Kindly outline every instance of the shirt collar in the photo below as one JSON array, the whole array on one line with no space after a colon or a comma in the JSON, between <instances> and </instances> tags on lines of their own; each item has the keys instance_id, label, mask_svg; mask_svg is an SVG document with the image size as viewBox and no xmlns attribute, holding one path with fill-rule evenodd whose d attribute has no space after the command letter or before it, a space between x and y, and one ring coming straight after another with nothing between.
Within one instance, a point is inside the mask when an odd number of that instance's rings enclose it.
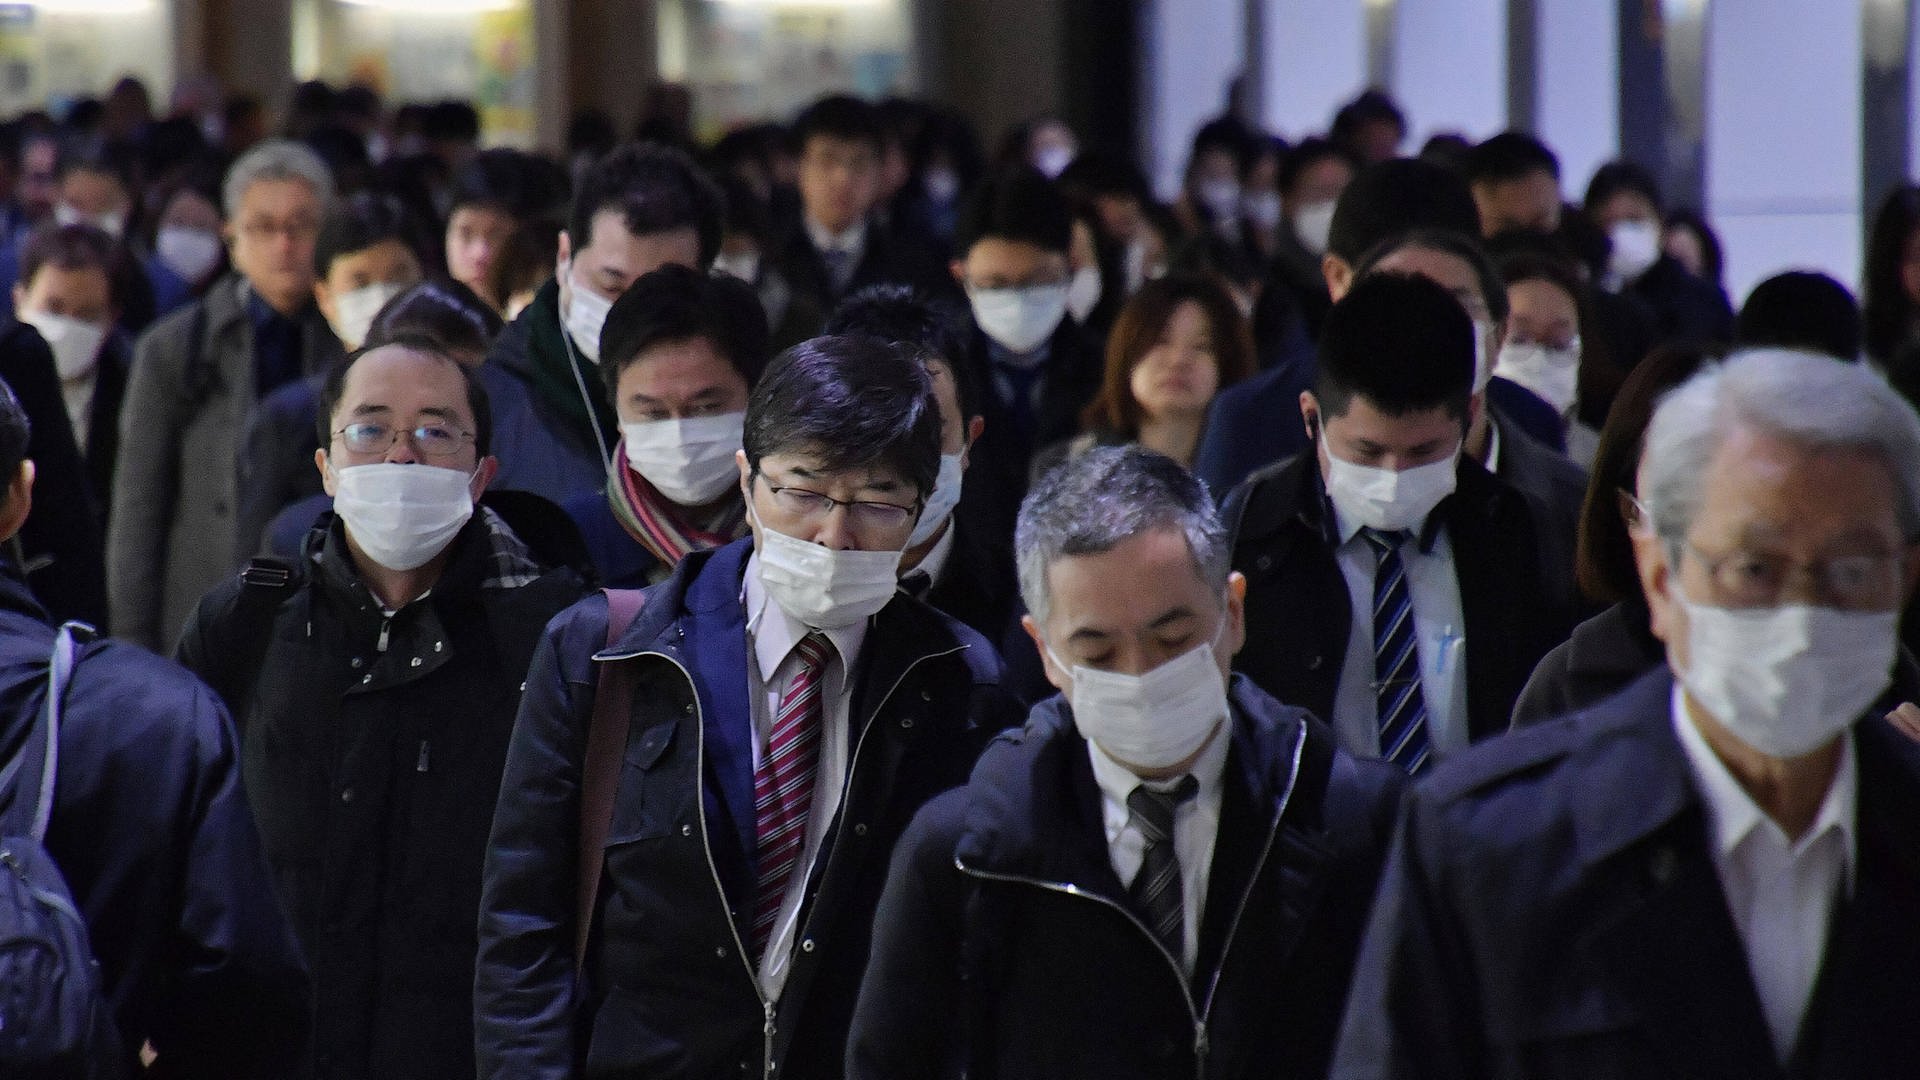
<instances>
[{"instance_id":1,"label":"shirt collar","mask_svg":"<svg viewBox=\"0 0 1920 1080\"><path fill-rule=\"evenodd\" d=\"M942 527L940 537L915 568L916 571L926 572L931 583L937 583L954 547L956 529L954 520L951 515Z\"/></svg>"},{"instance_id":2,"label":"shirt collar","mask_svg":"<svg viewBox=\"0 0 1920 1080\"><path fill-rule=\"evenodd\" d=\"M1784 842L1784 834L1759 806L1712 749L1687 709L1683 688L1676 679L1671 701L1672 722L1709 815L1715 856L1723 860L1731 857L1756 829L1771 829ZM1857 862L1856 831L1858 792L1858 771L1852 735L1849 731L1841 740L1840 761L1812 826L1790 848L1796 858L1831 831L1838 831L1844 842L1847 889L1851 894Z\"/></svg>"},{"instance_id":3,"label":"shirt collar","mask_svg":"<svg viewBox=\"0 0 1920 1080\"><path fill-rule=\"evenodd\" d=\"M249 321L256 330L277 321L292 323L294 320L280 313L269 304L249 285L243 285L244 293L244 305Z\"/></svg>"},{"instance_id":4,"label":"shirt collar","mask_svg":"<svg viewBox=\"0 0 1920 1080\"><path fill-rule=\"evenodd\" d=\"M788 614L770 595L760 581L757 552L750 555L745 568L741 598L747 619L747 629L762 683L771 685L778 669L793 649L812 630ZM844 627L819 631L831 642L842 665L841 670L849 675L853 671L867 628L867 620L863 619ZM843 681L842 686L851 685L849 678Z\"/></svg>"},{"instance_id":5,"label":"shirt collar","mask_svg":"<svg viewBox=\"0 0 1920 1080\"><path fill-rule=\"evenodd\" d=\"M1134 789L1144 783L1156 791L1171 790L1178 782L1178 776L1159 781L1145 781L1110 756L1092 740L1087 740L1090 762L1095 780L1102 793L1107 815L1108 835L1113 836L1124 827L1128 813L1127 799ZM1196 801L1210 802L1218 799L1223 782L1226 761L1232 733L1232 718L1229 714L1189 772L1198 782Z\"/></svg>"},{"instance_id":6,"label":"shirt collar","mask_svg":"<svg viewBox=\"0 0 1920 1080\"><path fill-rule=\"evenodd\" d=\"M1484 468L1490 475L1498 472L1501 448L1501 435L1499 422L1490 421L1488 425L1489 440Z\"/></svg>"},{"instance_id":7,"label":"shirt collar","mask_svg":"<svg viewBox=\"0 0 1920 1080\"><path fill-rule=\"evenodd\" d=\"M858 221L847 229L838 233L831 232L814 222L811 218L806 218L805 225L808 235L815 248L820 252L841 251L858 254L863 251L867 236L867 224L865 220Z\"/></svg>"}]
</instances>

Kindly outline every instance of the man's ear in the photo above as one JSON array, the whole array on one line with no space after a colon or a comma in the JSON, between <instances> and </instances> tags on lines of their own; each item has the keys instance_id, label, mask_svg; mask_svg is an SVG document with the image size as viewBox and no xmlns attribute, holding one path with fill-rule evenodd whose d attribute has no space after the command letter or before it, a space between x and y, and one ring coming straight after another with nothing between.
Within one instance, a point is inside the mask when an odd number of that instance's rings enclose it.
<instances>
[{"instance_id":1,"label":"man's ear","mask_svg":"<svg viewBox=\"0 0 1920 1080\"><path fill-rule=\"evenodd\" d=\"M12 539L18 533L30 514L32 502L32 490L36 471L34 462L30 459L25 459L6 486L4 503L0 503L0 540Z\"/></svg>"},{"instance_id":2,"label":"man's ear","mask_svg":"<svg viewBox=\"0 0 1920 1080\"><path fill-rule=\"evenodd\" d=\"M1222 636L1227 658L1236 655L1244 646L1246 638L1245 615L1245 599L1248 582L1242 573L1235 571L1230 574L1228 579L1226 619L1227 625Z\"/></svg>"},{"instance_id":3,"label":"man's ear","mask_svg":"<svg viewBox=\"0 0 1920 1080\"><path fill-rule=\"evenodd\" d=\"M470 490L476 504L487 489L498 472L498 461L493 455L487 455L480 459L473 475Z\"/></svg>"},{"instance_id":4,"label":"man's ear","mask_svg":"<svg viewBox=\"0 0 1920 1080\"><path fill-rule=\"evenodd\" d=\"M1353 277L1353 270L1346 260L1336 255L1329 253L1323 256L1321 264L1322 275L1331 299L1337 303L1351 288Z\"/></svg>"},{"instance_id":5,"label":"man's ear","mask_svg":"<svg viewBox=\"0 0 1920 1080\"><path fill-rule=\"evenodd\" d=\"M1030 613L1021 617L1021 625L1033 643L1040 658L1045 676L1050 684L1056 689L1064 693L1069 691L1071 684L1070 676L1055 664L1035 621Z\"/></svg>"},{"instance_id":6,"label":"man's ear","mask_svg":"<svg viewBox=\"0 0 1920 1080\"><path fill-rule=\"evenodd\" d=\"M336 494L334 477L332 471L328 466L327 450L323 447L314 451L314 462L322 481L323 489L328 496L332 497Z\"/></svg>"},{"instance_id":7,"label":"man's ear","mask_svg":"<svg viewBox=\"0 0 1920 1080\"><path fill-rule=\"evenodd\" d=\"M955 282L964 289L966 282L964 264L963 260L955 259L949 262L948 269Z\"/></svg>"},{"instance_id":8,"label":"man's ear","mask_svg":"<svg viewBox=\"0 0 1920 1080\"><path fill-rule=\"evenodd\" d=\"M1669 564L1666 544L1649 527L1629 531L1637 574L1650 614L1650 628L1655 637L1671 646L1678 628L1678 612L1669 591L1678 585L1672 578L1673 569Z\"/></svg>"},{"instance_id":9,"label":"man's ear","mask_svg":"<svg viewBox=\"0 0 1920 1080\"><path fill-rule=\"evenodd\" d=\"M985 428L985 416L977 415L968 420L966 438L961 455L963 473L970 463L971 446L979 439Z\"/></svg>"},{"instance_id":10,"label":"man's ear","mask_svg":"<svg viewBox=\"0 0 1920 1080\"><path fill-rule=\"evenodd\" d=\"M1313 391L1303 389L1299 398L1299 405L1306 433L1310 441L1318 439L1320 426L1319 405Z\"/></svg>"}]
</instances>

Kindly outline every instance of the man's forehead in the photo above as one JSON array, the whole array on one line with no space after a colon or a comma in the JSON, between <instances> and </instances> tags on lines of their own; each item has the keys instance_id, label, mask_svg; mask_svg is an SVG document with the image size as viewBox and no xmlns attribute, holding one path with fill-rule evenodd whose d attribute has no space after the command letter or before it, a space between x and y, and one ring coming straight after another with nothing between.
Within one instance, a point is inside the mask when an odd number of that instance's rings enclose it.
<instances>
[{"instance_id":1,"label":"man's forehead","mask_svg":"<svg viewBox=\"0 0 1920 1080\"><path fill-rule=\"evenodd\" d=\"M343 383L340 406L343 411L381 409L442 412L466 420L471 420L464 380L454 360L395 344L371 350L352 363Z\"/></svg>"},{"instance_id":2,"label":"man's forehead","mask_svg":"<svg viewBox=\"0 0 1920 1080\"><path fill-rule=\"evenodd\" d=\"M842 484L855 487L890 487L906 485L908 480L891 466L877 462L844 468L831 468L824 454L802 450L766 454L761 458L760 469L762 473L790 482L803 481L815 486Z\"/></svg>"}]
</instances>

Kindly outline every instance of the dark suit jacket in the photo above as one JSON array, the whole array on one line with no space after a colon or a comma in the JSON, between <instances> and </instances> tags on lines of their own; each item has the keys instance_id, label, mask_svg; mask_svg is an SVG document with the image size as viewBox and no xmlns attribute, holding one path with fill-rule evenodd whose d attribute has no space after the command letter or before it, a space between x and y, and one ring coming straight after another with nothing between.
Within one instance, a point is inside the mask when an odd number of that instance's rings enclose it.
<instances>
[{"instance_id":1,"label":"dark suit jacket","mask_svg":"<svg viewBox=\"0 0 1920 1080\"><path fill-rule=\"evenodd\" d=\"M907 284L932 293L949 293L953 288L951 277L920 247L873 219L869 222L863 254L845 290L833 290L826 264L803 224L797 224L774 251L773 264L787 282L797 300L802 300L824 315L830 313L842 297L869 285L885 283Z\"/></svg>"},{"instance_id":2,"label":"dark suit jacket","mask_svg":"<svg viewBox=\"0 0 1920 1080\"><path fill-rule=\"evenodd\" d=\"M1298 403L1301 392L1312 388L1318 360L1310 342L1296 337L1293 350L1262 361L1264 369L1218 393L1209 407L1206 426L1196 453L1193 472L1206 483L1217 499L1226 496L1253 472L1295 455L1310 445Z\"/></svg>"},{"instance_id":3,"label":"dark suit jacket","mask_svg":"<svg viewBox=\"0 0 1920 1080\"><path fill-rule=\"evenodd\" d=\"M11 388L31 424L26 456L35 462L34 507L17 537L14 553L35 598L58 620L78 619L103 627L108 613L102 516L94 505L88 464L74 437L50 348L33 328L20 322L0 322L0 378Z\"/></svg>"},{"instance_id":4,"label":"dark suit jacket","mask_svg":"<svg viewBox=\"0 0 1920 1080\"><path fill-rule=\"evenodd\" d=\"M1281 701L1332 717L1353 618L1348 588L1336 560L1333 519L1315 453L1309 451L1254 475L1229 498L1224 515L1234 530L1232 567L1247 576L1246 642L1233 664ZM1572 621L1564 608L1552 602L1538 576L1537 526L1530 502L1475 463L1462 458L1456 491L1436 508L1430 522L1443 522L1450 537L1465 626L1468 728L1475 741L1507 729L1514 700L1543 653L1567 635Z\"/></svg>"},{"instance_id":5,"label":"dark suit jacket","mask_svg":"<svg viewBox=\"0 0 1920 1080\"><path fill-rule=\"evenodd\" d=\"M1583 614L1593 613L1578 592L1574 574L1574 558L1581 511L1589 481L1587 474L1563 455L1547 447L1505 421L1497 406L1493 412L1493 422L1498 426L1500 447L1494 475L1527 497L1532 506L1536 524L1541 580L1553 604Z\"/></svg>"},{"instance_id":6,"label":"dark suit jacket","mask_svg":"<svg viewBox=\"0 0 1920 1080\"><path fill-rule=\"evenodd\" d=\"M1568 639L1553 648L1541 660L1516 701L1512 721L1516 727L1561 717L1604 700L1666 661L1665 645L1651 634L1647 605L1638 597L1616 604L1576 625Z\"/></svg>"},{"instance_id":7,"label":"dark suit jacket","mask_svg":"<svg viewBox=\"0 0 1920 1080\"><path fill-rule=\"evenodd\" d=\"M88 406L88 431L85 446L81 448L100 515L103 521L111 499L112 478L120 440L120 413L132 360L132 342L124 330L116 330L106 338L98 360L94 390Z\"/></svg>"},{"instance_id":8,"label":"dark suit jacket","mask_svg":"<svg viewBox=\"0 0 1920 1080\"><path fill-rule=\"evenodd\" d=\"M953 546L945 566L924 597L928 604L969 626L991 642L998 642L1006 631L1018 605L1018 589L1011 548L989 542L975 524L956 511L949 526L954 530Z\"/></svg>"},{"instance_id":9,"label":"dark suit jacket","mask_svg":"<svg viewBox=\"0 0 1920 1080\"><path fill-rule=\"evenodd\" d=\"M1779 1066L1708 846L1709 821L1670 721L1671 675L1661 669L1588 711L1522 731L1445 763L1412 792L1363 949L1334 1071L1337 1077L1558 1078L1601 1077L1840 1078L1911 1077L1920 1058L1920 919L1920 847L1913 842L1913 822L1920 819L1920 748L1876 716L1854 726L1859 772L1856 891L1838 912L1794 1062Z\"/></svg>"}]
</instances>

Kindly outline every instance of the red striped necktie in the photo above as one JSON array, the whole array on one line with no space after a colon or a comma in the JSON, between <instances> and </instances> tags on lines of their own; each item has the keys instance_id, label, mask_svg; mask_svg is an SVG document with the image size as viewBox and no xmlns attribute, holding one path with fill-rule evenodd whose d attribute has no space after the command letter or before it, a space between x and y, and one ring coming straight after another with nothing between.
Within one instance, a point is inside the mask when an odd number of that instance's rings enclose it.
<instances>
[{"instance_id":1,"label":"red striped necktie","mask_svg":"<svg viewBox=\"0 0 1920 1080\"><path fill-rule=\"evenodd\" d=\"M758 885L751 935L754 957L764 956L789 887L799 866L805 845L808 817L813 799L819 755L822 708L822 681L833 646L822 634L810 633L794 647L799 664L779 701L766 752L755 772Z\"/></svg>"}]
</instances>

